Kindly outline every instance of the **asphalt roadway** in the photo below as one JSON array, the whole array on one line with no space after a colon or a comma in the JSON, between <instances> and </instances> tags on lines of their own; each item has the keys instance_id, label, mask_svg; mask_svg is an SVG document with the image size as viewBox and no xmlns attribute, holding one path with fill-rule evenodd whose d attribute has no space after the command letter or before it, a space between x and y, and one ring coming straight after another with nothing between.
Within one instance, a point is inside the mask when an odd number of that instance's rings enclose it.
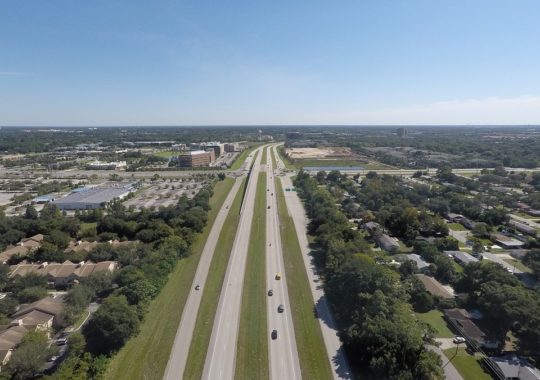
<instances>
[{"instance_id":1,"label":"asphalt roadway","mask_svg":"<svg viewBox=\"0 0 540 380\"><path fill-rule=\"evenodd\" d=\"M242 292L246 261L251 229L258 176L259 176L262 151L260 146L247 186L241 211L240 219L224 281L214 322L210 343L208 349L202 378L209 380L221 379L226 380L233 379L235 370L236 348L240 316Z\"/></svg>"},{"instance_id":2,"label":"asphalt roadway","mask_svg":"<svg viewBox=\"0 0 540 380\"><path fill-rule=\"evenodd\" d=\"M273 296L267 296L268 328L268 340L270 367L270 379L274 380L289 379L301 379L301 372L295 338L294 329L287 287L281 240L276 191L271 156L271 148L267 155L267 165L266 176L267 180L266 203L270 208L266 208L266 273L267 289L273 289ZM277 339L271 339L271 330L277 330ZM284 305L284 312L278 312L278 305ZM275 277L278 273L281 277L280 281Z\"/></svg>"},{"instance_id":3,"label":"asphalt roadway","mask_svg":"<svg viewBox=\"0 0 540 380\"><path fill-rule=\"evenodd\" d=\"M285 188L293 188L290 176L282 176L281 179L288 211L293 220L309 282L310 287L314 301L323 338L334 379L352 379L351 371L339 337L337 327L324 294L321 281L310 253L309 243L307 237L307 227L308 221L302 204L296 192L292 191L285 191ZM277 152L275 145L272 150L275 155L278 169L282 171L285 167Z\"/></svg>"},{"instance_id":4,"label":"asphalt roadway","mask_svg":"<svg viewBox=\"0 0 540 380\"><path fill-rule=\"evenodd\" d=\"M108 179L113 173L124 179L128 179L135 180L143 178L152 178L156 173L162 178L168 178L189 177L198 174L215 174L224 173L233 176L237 176L243 173L242 169L234 170L199 170L195 169L191 170L144 171L128 172L124 171L104 170L87 170L73 169L53 171L25 171L14 169L8 169L0 167L0 178L23 179L41 177L45 175L52 179L68 179L88 177L95 175L99 178ZM437 168L429 168L427 169L363 169L341 170L341 173L351 175L357 174L364 175L371 171L382 174L405 176L411 176L418 171L427 172L432 175L436 174ZM452 169L453 174L479 174L483 168L467 168L465 169ZM540 168L504 168L508 171L519 172L539 172ZM318 172L314 171L310 173L316 174ZM489 170L493 170L493 168L485 168Z\"/></svg>"},{"instance_id":5,"label":"asphalt roadway","mask_svg":"<svg viewBox=\"0 0 540 380\"><path fill-rule=\"evenodd\" d=\"M164 380L177 380L182 378L190 348L199 308L210 265L212 260L221 231L230 209L242 182L242 178L237 178L221 208L216 217L202 252L195 275L189 296L186 302L179 327L177 331L172 349L164 376ZM201 290L194 290L197 285L201 286Z\"/></svg>"}]
</instances>

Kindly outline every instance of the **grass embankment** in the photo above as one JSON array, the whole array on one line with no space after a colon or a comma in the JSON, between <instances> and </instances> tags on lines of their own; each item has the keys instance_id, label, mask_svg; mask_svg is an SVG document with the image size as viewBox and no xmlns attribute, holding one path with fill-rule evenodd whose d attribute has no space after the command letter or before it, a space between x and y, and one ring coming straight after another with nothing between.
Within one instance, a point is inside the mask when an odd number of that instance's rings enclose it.
<instances>
[{"instance_id":1,"label":"grass embankment","mask_svg":"<svg viewBox=\"0 0 540 380\"><path fill-rule=\"evenodd\" d=\"M278 153L280 156L284 164L286 169L290 169L294 170L299 168L290 160L290 159L285 153L285 149L283 146L279 146L277 149Z\"/></svg>"},{"instance_id":2,"label":"grass embankment","mask_svg":"<svg viewBox=\"0 0 540 380\"><path fill-rule=\"evenodd\" d=\"M261 159L261 164L266 164L267 162L267 152L269 148L265 148L261 151L263 151Z\"/></svg>"},{"instance_id":3,"label":"grass embankment","mask_svg":"<svg viewBox=\"0 0 540 380\"><path fill-rule=\"evenodd\" d=\"M415 313L417 318L422 321L428 324L435 329L437 338L452 338L454 335L450 329L448 328L447 324L443 318L443 314L438 310L432 310L426 313Z\"/></svg>"},{"instance_id":4,"label":"grass embankment","mask_svg":"<svg viewBox=\"0 0 540 380\"><path fill-rule=\"evenodd\" d=\"M215 252L212 259L197 316L197 321L195 326L192 340L184 373L183 379L201 379L214 321L214 319L228 263L238 226L243 195L240 190L231 206L218 240Z\"/></svg>"},{"instance_id":5,"label":"grass embankment","mask_svg":"<svg viewBox=\"0 0 540 380\"><path fill-rule=\"evenodd\" d=\"M211 209L208 214L208 222L202 233L197 237L191 249L192 255L179 261L175 269L171 274L167 283L158 296L150 303L147 314L138 335L129 341L111 360L104 379L162 379L165 370L180 321L183 309L188 296L198 263L204 246L215 219L234 182L230 177L214 185L214 194L210 201Z\"/></svg>"},{"instance_id":6,"label":"grass embankment","mask_svg":"<svg viewBox=\"0 0 540 380\"><path fill-rule=\"evenodd\" d=\"M465 380L491 380L492 378L489 374L485 372L481 366L479 357L476 357L467 353L464 347L460 347L457 351L457 356L455 348L450 348L443 351L444 353Z\"/></svg>"},{"instance_id":7,"label":"grass embankment","mask_svg":"<svg viewBox=\"0 0 540 380\"><path fill-rule=\"evenodd\" d=\"M272 162L272 166L274 169L277 168L277 163L274 152L273 153L273 149L269 148L271 158Z\"/></svg>"},{"instance_id":8,"label":"grass embankment","mask_svg":"<svg viewBox=\"0 0 540 380\"><path fill-rule=\"evenodd\" d=\"M235 161L234 161L229 170L235 170L239 169L244 162L248 156L250 154L261 144L257 144L247 148L243 151L240 154Z\"/></svg>"},{"instance_id":9,"label":"grass embankment","mask_svg":"<svg viewBox=\"0 0 540 380\"><path fill-rule=\"evenodd\" d=\"M296 340L303 379L332 379L332 373L320 327L319 322L314 315L314 303L296 232L292 218L288 214L281 182L276 179L278 209L281 231L281 237L287 285L290 301Z\"/></svg>"},{"instance_id":10,"label":"grass embankment","mask_svg":"<svg viewBox=\"0 0 540 380\"><path fill-rule=\"evenodd\" d=\"M265 198L266 190L266 173L259 173L254 211L243 288L240 324L237 347L235 379L269 379L267 333L268 335L267 320L265 270L266 228L266 203ZM266 162L265 152L263 156L263 162Z\"/></svg>"}]
</instances>

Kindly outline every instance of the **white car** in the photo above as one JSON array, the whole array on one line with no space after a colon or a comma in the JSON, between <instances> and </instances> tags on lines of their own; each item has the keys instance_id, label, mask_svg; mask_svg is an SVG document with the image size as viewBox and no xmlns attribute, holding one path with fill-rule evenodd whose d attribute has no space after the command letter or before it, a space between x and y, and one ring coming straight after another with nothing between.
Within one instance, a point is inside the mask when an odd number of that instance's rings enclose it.
<instances>
[{"instance_id":1,"label":"white car","mask_svg":"<svg viewBox=\"0 0 540 380\"><path fill-rule=\"evenodd\" d=\"M465 343L466 341L467 340L463 337L459 336L455 336L453 340L453 343L458 344Z\"/></svg>"}]
</instances>

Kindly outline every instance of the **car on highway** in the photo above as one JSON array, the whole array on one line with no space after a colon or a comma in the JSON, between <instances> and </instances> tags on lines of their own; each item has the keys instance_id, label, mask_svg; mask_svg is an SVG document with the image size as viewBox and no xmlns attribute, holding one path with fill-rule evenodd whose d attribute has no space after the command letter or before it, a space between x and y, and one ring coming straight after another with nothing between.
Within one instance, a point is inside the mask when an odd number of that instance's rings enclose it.
<instances>
[{"instance_id":1,"label":"car on highway","mask_svg":"<svg viewBox=\"0 0 540 380\"><path fill-rule=\"evenodd\" d=\"M200 285L196 285L195 288L195 290L200 290L201 288L201 286Z\"/></svg>"},{"instance_id":2,"label":"car on highway","mask_svg":"<svg viewBox=\"0 0 540 380\"><path fill-rule=\"evenodd\" d=\"M273 296L273 291L274 290L270 289L268 291L268 296Z\"/></svg>"},{"instance_id":3,"label":"car on highway","mask_svg":"<svg viewBox=\"0 0 540 380\"><path fill-rule=\"evenodd\" d=\"M467 342L466 341L466 339L464 337L460 336L455 336L453 340L453 343L458 344Z\"/></svg>"},{"instance_id":4,"label":"car on highway","mask_svg":"<svg viewBox=\"0 0 540 380\"><path fill-rule=\"evenodd\" d=\"M273 330L271 334L271 338L274 340L277 339L278 333L277 335L277 330Z\"/></svg>"},{"instance_id":5,"label":"car on highway","mask_svg":"<svg viewBox=\"0 0 540 380\"><path fill-rule=\"evenodd\" d=\"M282 304L280 304L277 309L278 313L283 313L284 311L284 305Z\"/></svg>"},{"instance_id":6,"label":"car on highway","mask_svg":"<svg viewBox=\"0 0 540 380\"><path fill-rule=\"evenodd\" d=\"M270 209L270 205L266 208L269 209Z\"/></svg>"},{"instance_id":7,"label":"car on highway","mask_svg":"<svg viewBox=\"0 0 540 380\"><path fill-rule=\"evenodd\" d=\"M275 278L276 280L280 280L281 278L281 274L280 273L276 273Z\"/></svg>"}]
</instances>

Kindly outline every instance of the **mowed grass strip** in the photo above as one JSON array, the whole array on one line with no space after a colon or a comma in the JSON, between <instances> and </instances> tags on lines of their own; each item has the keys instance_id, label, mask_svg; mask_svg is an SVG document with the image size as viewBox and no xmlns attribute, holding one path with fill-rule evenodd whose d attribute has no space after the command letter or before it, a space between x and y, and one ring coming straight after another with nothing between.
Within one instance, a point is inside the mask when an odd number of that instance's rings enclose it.
<instances>
[{"instance_id":1,"label":"mowed grass strip","mask_svg":"<svg viewBox=\"0 0 540 380\"><path fill-rule=\"evenodd\" d=\"M267 336L268 338L266 300L266 282L265 278L266 262L265 254L266 244L266 204L265 200L266 188L266 173L259 173L254 211L243 288L240 324L237 347L235 379L241 380L262 379L269 379Z\"/></svg>"},{"instance_id":2,"label":"mowed grass strip","mask_svg":"<svg viewBox=\"0 0 540 380\"><path fill-rule=\"evenodd\" d=\"M210 266L197 317L197 321L195 327L184 374L183 379L201 379L214 321L214 320L227 267L239 222L242 199L243 193L239 191L231 207L219 237L214 255Z\"/></svg>"},{"instance_id":3,"label":"mowed grass strip","mask_svg":"<svg viewBox=\"0 0 540 380\"><path fill-rule=\"evenodd\" d=\"M267 160L267 150L270 148L264 148L263 151L261 160L261 164L266 164Z\"/></svg>"},{"instance_id":4,"label":"mowed grass strip","mask_svg":"<svg viewBox=\"0 0 540 380\"><path fill-rule=\"evenodd\" d=\"M314 302L309 285L308 279L293 221L288 214L281 182L276 178L276 184L278 200L278 209L281 231L281 236L287 285L290 301L296 340L303 379L331 379L333 375L331 370L318 320L314 317Z\"/></svg>"},{"instance_id":5,"label":"mowed grass strip","mask_svg":"<svg viewBox=\"0 0 540 380\"><path fill-rule=\"evenodd\" d=\"M218 212L226 198L234 183L234 179L226 178L225 180L217 183L214 188L214 194L210 201L211 209L208 215L208 222L202 233L197 237L191 249L192 255L179 261L175 269L171 274L167 283L158 296L150 303L147 314L138 335L129 341L111 360L104 379L162 379L169 357L182 314L203 248Z\"/></svg>"},{"instance_id":6,"label":"mowed grass strip","mask_svg":"<svg viewBox=\"0 0 540 380\"><path fill-rule=\"evenodd\" d=\"M254 145L249 147L242 152L240 154L235 161L234 161L229 170L235 170L239 169L244 162L248 156L250 154L259 146L262 144L256 144Z\"/></svg>"},{"instance_id":7,"label":"mowed grass strip","mask_svg":"<svg viewBox=\"0 0 540 380\"><path fill-rule=\"evenodd\" d=\"M480 363L480 358L476 356L471 355L467 352L465 348L459 347L456 354L456 348L450 348L443 351L445 355L452 363L463 378L465 380L491 380L492 378L489 374L485 372Z\"/></svg>"},{"instance_id":8,"label":"mowed grass strip","mask_svg":"<svg viewBox=\"0 0 540 380\"><path fill-rule=\"evenodd\" d=\"M277 162L275 157L274 150L272 149L270 150L270 154L272 161L272 166L275 170L277 167Z\"/></svg>"}]
</instances>

